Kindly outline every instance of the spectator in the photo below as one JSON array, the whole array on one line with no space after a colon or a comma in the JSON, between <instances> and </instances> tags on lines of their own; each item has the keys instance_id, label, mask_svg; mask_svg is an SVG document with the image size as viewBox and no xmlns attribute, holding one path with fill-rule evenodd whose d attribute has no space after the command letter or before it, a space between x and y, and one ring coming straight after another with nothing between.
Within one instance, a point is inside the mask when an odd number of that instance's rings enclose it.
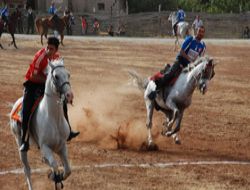
<instances>
[{"instance_id":1,"label":"spectator","mask_svg":"<svg viewBox=\"0 0 250 190\"><path fill-rule=\"evenodd\" d=\"M34 21L35 17L33 11L31 7L28 8L27 21L27 33L28 35L31 29L31 34L35 33L34 32Z\"/></svg>"},{"instance_id":2,"label":"spectator","mask_svg":"<svg viewBox=\"0 0 250 190\"><path fill-rule=\"evenodd\" d=\"M67 35L72 35L73 34L72 25L76 24L75 23L74 20L74 16L72 12L66 7L65 11L64 12L64 16L67 16L68 18L68 23L66 27L67 33Z\"/></svg>"},{"instance_id":3,"label":"spectator","mask_svg":"<svg viewBox=\"0 0 250 190\"><path fill-rule=\"evenodd\" d=\"M110 36L114 36L113 26L114 25L110 24L108 29L108 33Z\"/></svg>"},{"instance_id":4,"label":"spectator","mask_svg":"<svg viewBox=\"0 0 250 190\"><path fill-rule=\"evenodd\" d=\"M17 23L18 32L21 33L23 33L23 24L22 17L22 13L19 9L18 6L16 9Z\"/></svg>"},{"instance_id":5,"label":"spectator","mask_svg":"<svg viewBox=\"0 0 250 190\"><path fill-rule=\"evenodd\" d=\"M82 31L82 35L86 35L87 33L87 26L88 26L86 18L83 16L81 18Z\"/></svg>"},{"instance_id":6,"label":"spectator","mask_svg":"<svg viewBox=\"0 0 250 190\"><path fill-rule=\"evenodd\" d=\"M4 6L3 7L0 11L0 16L1 18L4 22L4 27L6 27L8 23L8 19L9 13L8 5L5 1L4 3Z\"/></svg>"},{"instance_id":7,"label":"spectator","mask_svg":"<svg viewBox=\"0 0 250 190\"><path fill-rule=\"evenodd\" d=\"M202 20L201 20L199 15L197 15L192 25L193 29L194 27L195 34L196 34L199 27L203 26L203 24Z\"/></svg>"},{"instance_id":8,"label":"spectator","mask_svg":"<svg viewBox=\"0 0 250 190\"><path fill-rule=\"evenodd\" d=\"M64 11L64 16L69 16L70 14L70 10L66 7Z\"/></svg>"},{"instance_id":9,"label":"spectator","mask_svg":"<svg viewBox=\"0 0 250 190\"><path fill-rule=\"evenodd\" d=\"M125 26L123 24L119 24L118 31L118 35L120 36L124 36L125 34Z\"/></svg>"},{"instance_id":10,"label":"spectator","mask_svg":"<svg viewBox=\"0 0 250 190\"><path fill-rule=\"evenodd\" d=\"M247 38L246 39L250 38L250 30L248 26L246 26L243 32L243 38Z\"/></svg>"},{"instance_id":11,"label":"spectator","mask_svg":"<svg viewBox=\"0 0 250 190\"><path fill-rule=\"evenodd\" d=\"M93 28L93 32L94 34L98 34L99 32L100 25L98 20L96 18L94 19Z\"/></svg>"}]
</instances>

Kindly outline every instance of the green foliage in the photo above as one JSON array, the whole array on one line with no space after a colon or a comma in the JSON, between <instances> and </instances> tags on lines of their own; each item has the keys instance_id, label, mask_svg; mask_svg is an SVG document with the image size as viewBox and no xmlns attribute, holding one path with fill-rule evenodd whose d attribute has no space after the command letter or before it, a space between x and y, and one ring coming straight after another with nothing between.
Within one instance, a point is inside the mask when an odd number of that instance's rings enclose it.
<instances>
[{"instance_id":1,"label":"green foliage","mask_svg":"<svg viewBox=\"0 0 250 190\"><path fill-rule=\"evenodd\" d=\"M129 9L130 13L143 12L147 12L158 11L159 4L161 4L161 10L172 10L176 9L177 5L177 1L169 0L128 0Z\"/></svg>"},{"instance_id":2,"label":"green foliage","mask_svg":"<svg viewBox=\"0 0 250 190\"><path fill-rule=\"evenodd\" d=\"M128 0L129 7L130 13L141 12L145 12L158 11L158 7L160 3L162 7L162 10L176 10L177 6L178 5L179 5L186 11L191 11L200 12L198 11L213 13L229 13L231 12L236 13L250 11L250 0Z\"/></svg>"}]
</instances>

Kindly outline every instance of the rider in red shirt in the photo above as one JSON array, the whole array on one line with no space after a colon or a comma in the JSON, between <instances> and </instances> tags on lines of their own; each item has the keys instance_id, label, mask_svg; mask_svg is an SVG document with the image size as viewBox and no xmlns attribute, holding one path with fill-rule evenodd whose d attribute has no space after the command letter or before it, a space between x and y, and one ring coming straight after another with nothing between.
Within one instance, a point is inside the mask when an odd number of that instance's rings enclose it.
<instances>
[{"instance_id":1,"label":"rider in red shirt","mask_svg":"<svg viewBox=\"0 0 250 190\"><path fill-rule=\"evenodd\" d=\"M29 147L28 141L29 137L27 132L29 119L31 113L32 105L33 107L35 101L44 94L46 78L47 77L45 71L49 60L51 61L56 59L59 58L59 54L57 53L59 44L59 40L55 37L49 37L48 39L48 43L46 48L43 48L36 53L34 58L25 76L26 81L24 83L23 107L22 114L22 144L20 148L20 151L28 151ZM73 132L71 129L69 122L67 111L67 103L65 100L63 106L64 110L64 114L70 128L70 134L68 138L68 140L70 140L75 137L80 133L78 132Z\"/></svg>"}]
</instances>

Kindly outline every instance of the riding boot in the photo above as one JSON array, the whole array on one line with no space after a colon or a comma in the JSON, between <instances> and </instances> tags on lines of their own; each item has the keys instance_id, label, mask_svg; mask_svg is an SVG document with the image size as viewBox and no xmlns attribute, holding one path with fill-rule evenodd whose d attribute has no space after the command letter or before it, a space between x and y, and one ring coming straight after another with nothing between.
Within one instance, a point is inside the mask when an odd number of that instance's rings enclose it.
<instances>
[{"instance_id":1,"label":"riding boot","mask_svg":"<svg viewBox=\"0 0 250 190\"><path fill-rule=\"evenodd\" d=\"M29 149L29 135L27 135L27 140L23 140L22 138L22 143L19 149L21 152L27 152Z\"/></svg>"},{"instance_id":2,"label":"riding boot","mask_svg":"<svg viewBox=\"0 0 250 190\"><path fill-rule=\"evenodd\" d=\"M29 147L29 125L28 127L29 122L29 118L31 114L31 110L35 100L35 89L33 85L28 81L26 81L23 85L25 86L24 91L22 107L22 122L21 126L22 134L21 143L22 143L19 150L23 152L24 151L28 151Z\"/></svg>"},{"instance_id":3,"label":"riding boot","mask_svg":"<svg viewBox=\"0 0 250 190\"><path fill-rule=\"evenodd\" d=\"M69 136L67 140L68 141L69 141L73 138L74 138L80 134L80 132L76 132L72 131L71 124L70 126L68 115L67 106L66 99L63 104L64 115L67 122L69 126L70 132Z\"/></svg>"}]
</instances>

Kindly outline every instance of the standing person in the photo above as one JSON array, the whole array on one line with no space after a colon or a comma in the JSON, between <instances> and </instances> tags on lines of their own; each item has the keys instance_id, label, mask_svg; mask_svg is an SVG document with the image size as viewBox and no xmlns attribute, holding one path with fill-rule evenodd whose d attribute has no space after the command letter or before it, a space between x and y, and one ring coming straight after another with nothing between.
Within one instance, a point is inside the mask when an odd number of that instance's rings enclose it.
<instances>
[{"instance_id":1,"label":"standing person","mask_svg":"<svg viewBox=\"0 0 250 190\"><path fill-rule=\"evenodd\" d=\"M203 26L203 24L202 20L201 20L199 15L197 15L192 25L193 29L194 27L195 35L197 32L199 27Z\"/></svg>"},{"instance_id":2,"label":"standing person","mask_svg":"<svg viewBox=\"0 0 250 190\"><path fill-rule=\"evenodd\" d=\"M182 6L178 6L178 9L176 15L176 22L173 27L174 29L174 34L176 37L177 33L177 27L178 23L183 22L184 22L184 20L186 16L185 12L184 11L181 7Z\"/></svg>"},{"instance_id":3,"label":"standing person","mask_svg":"<svg viewBox=\"0 0 250 190\"><path fill-rule=\"evenodd\" d=\"M83 16L81 16L81 21L82 31L82 35L86 35L87 33L87 21L85 17Z\"/></svg>"},{"instance_id":4,"label":"standing person","mask_svg":"<svg viewBox=\"0 0 250 190\"><path fill-rule=\"evenodd\" d=\"M6 27L8 23L9 10L8 9L8 5L5 1L4 5L5 6L1 9L0 14L1 17L4 22L4 27Z\"/></svg>"},{"instance_id":5,"label":"standing person","mask_svg":"<svg viewBox=\"0 0 250 190\"><path fill-rule=\"evenodd\" d=\"M22 17L22 13L18 7L16 9L17 23L18 32L21 33L23 33L23 24Z\"/></svg>"},{"instance_id":6,"label":"standing person","mask_svg":"<svg viewBox=\"0 0 250 190\"><path fill-rule=\"evenodd\" d=\"M100 25L98 20L96 18L94 19L93 28L93 32L94 34L98 34L99 33L99 29Z\"/></svg>"},{"instance_id":7,"label":"standing person","mask_svg":"<svg viewBox=\"0 0 250 190\"><path fill-rule=\"evenodd\" d=\"M74 18L75 19L73 14L67 7L64 12L64 16L67 16L68 18L68 22L66 26L67 34L68 35L72 35L73 34L72 25L76 25L75 24Z\"/></svg>"},{"instance_id":8,"label":"standing person","mask_svg":"<svg viewBox=\"0 0 250 190\"><path fill-rule=\"evenodd\" d=\"M64 11L64 16L68 17L68 24L67 22L66 27L67 35L70 35L71 31L71 22L70 24L71 20L70 15L70 10L66 7Z\"/></svg>"},{"instance_id":9,"label":"standing person","mask_svg":"<svg viewBox=\"0 0 250 190\"><path fill-rule=\"evenodd\" d=\"M31 29L31 34L35 33L34 32L34 22L35 16L33 12L32 7L30 7L28 8L27 21L27 33L28 35Z\"/></svg>"},{"instance_id":10,"label":"standing person","mask_svg":"<svg viewBox=\"0 0 250 190\"><path fill-rule=\"evenodd\" d=\"M162 75L164 76L155 80L156 88L155 90L150 93L148 97L152 100L155 99L157 93L156 90L161 88L167 84L175 77L177 77L184 67L185 68L190 62L194 62L199 56L203 56L205 52L206 48L205 43L201 40L203 39L205 34L205 30L204 26L200 26L202 27L199 27L196 35L194 39L193 36L191 36L187 37L183 43L183 44L180 51L177 55L176 60L169 70L168 70Z\"/></svg>"},{"instance_id":11,"label":"standing person","mask_svg":"<svg viewBox=\"0 0 250 190\"><path fill-rule=\"evenodd\" d=\"M57 11L57 9L56 9L54 1L52 1L48 11L48 13L52 15L52 16L56 15Z\"/></svg>"},{"instance_id":12,"label":"standing person","mask_svg":"<svg viewBox=\"0 0 250 190\"><path fill-rule=\"evenodd\" d=\"M58 50L59 44L59 40L55 37L50 37L48 38L47 47L43 48L36 53L32 62L30 65L25 77L24 88L23 102L22 119L22 144L20 148L20 151L28 151L29 147L28 140L29 139L28 134L28 125L32 107L37 98L44 94L46 78L47 77L45 71L48 64L48 61L51 61L59 58ZM73 132L69 124L70 129L70 134L68 138L68 140L70 140L75 137L80 133L78 132ZM64 114L67 121L69 123L69 121L67 111L67 102L64 101L64 107L63 105L64 110Z\"/></svg>"},{"instance_id":13,"label":"standing person","mask_svg":"<svg viewBox=\"0 0 250 190\"><path fill-rule=\"evenodd\" d=\"M248 26L246 26L243 32L243 38L247 38L246 39L250 38L250 30Z\"/></svg>"},{"instance_id":14,"label":"standing person","mask_svg":"<svg viewBox=\"0 0 250 190\"><path fill-rule=\"evenodd\" d=\"M108 28L108 33L110 36L114 36L113 25L111 23Z\"/></svg>"}]
</instances>

